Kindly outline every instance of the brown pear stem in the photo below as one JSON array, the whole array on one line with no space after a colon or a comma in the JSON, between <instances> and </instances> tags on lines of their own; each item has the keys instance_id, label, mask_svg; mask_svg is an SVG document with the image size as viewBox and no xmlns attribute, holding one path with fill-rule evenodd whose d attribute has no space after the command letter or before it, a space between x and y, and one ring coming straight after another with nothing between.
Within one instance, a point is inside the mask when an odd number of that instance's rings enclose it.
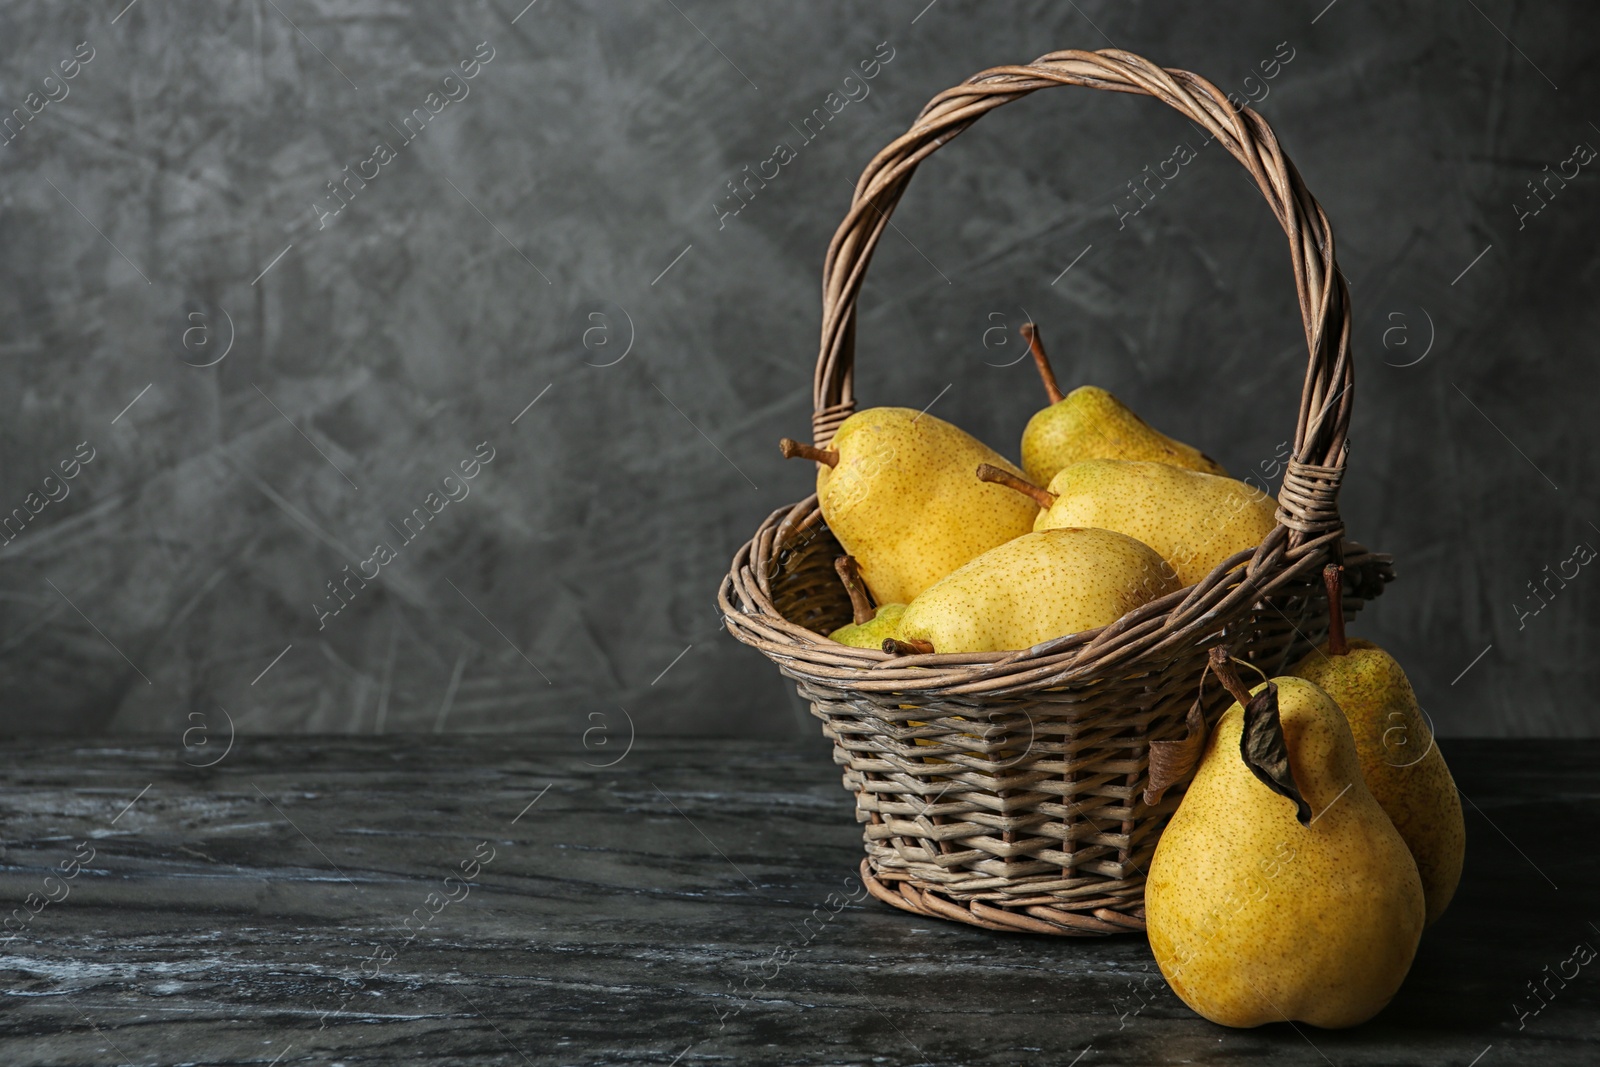
<instances>
[{"instance_id":1,"label":"brown pear stem","mask_svg":"<svg viewBox=\"0 0 1600 1067\"><path fill-rule=\"evenodd\" d=\"M877 609L873 607L860 578L857 562L853 556L845 555L836 559L835 568L850 598L853 612L853 624L860 625L871 621L876 617Z\"/></svg>"},{"instance_id":2,"label":"brown pear stem","mask_svg":"<svg viewBox=\"0 0 1600 1067\"><path fill-rule=\"evenodd\" d=\"M987 463L979 464L976 472L979 479L986 482L1002 485L1029 496L1043 508L1050 508L1057 499L1056 495L1016 475Z\"/></svg>"},{"instance_id":3,"label":"brown pear stem","mask_svg":"<svg viewBox=\"0 0 1600 1067\"><path fill-rule=\"evenodd\" d=\"M823 449L787 438L781 438L779 444L784 458L805 458L834 468L839 462L839 452L831 449Z\"/></svg>"},{"instance_id":4,"label":"brown pear stem","mask_svg":"<svg viewBox=\"0 0 1600 1067\"><path fill-rule=\"evenodd\" d=\"M883 643L882 648L885 653L892 655L912 655L933 654L934 646L928 641L919 639L901 640L890 638L886 638Z\"/></svg>"},{"instance_id":5,"label":"brown pear stem","mask_svg":"<svg viewBox=\"0 0 1600 1067\"><path fill-rule=\"evenodd\" d=\"M1052 367L1042 345L1036 324L1028 321L1019 328L1023 338L1028 342L1031 355L1037 367L1051 404L1061 401L1064 395L1061 390Z\"/></svg>"},{"instance_id":6,"label":"brown pear stem","mask_svg":"<svg viewBox=\"0 0 1600 1067\"><path fill-rule=\"evenodd\" d=\"M1209 667L1227 691L1243 707L1248 705L1251 699L1250 691L1244 684L1227 650L1217 645L1209 651Z\"/></svg>"},{"instance_id":7,"label":"brown pear stem","mask_svg":"<svg viewBox=\"0 0 1600 1067\"><path fill-rule=\"evenodd\" d=\"M1329 615L1328 651L1331 655L1340 656L1347 654L1348 650L1342 601L1342 566L1330 563L1323 568L1323 580L1328 593Z\"/></svg>"}]
</instances>

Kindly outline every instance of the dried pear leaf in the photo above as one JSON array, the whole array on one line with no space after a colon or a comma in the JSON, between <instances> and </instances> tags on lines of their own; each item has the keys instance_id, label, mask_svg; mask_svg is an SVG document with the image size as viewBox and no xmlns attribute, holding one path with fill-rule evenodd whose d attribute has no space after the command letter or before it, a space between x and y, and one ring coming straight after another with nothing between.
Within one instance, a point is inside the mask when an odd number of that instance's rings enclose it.
<instances>
[{"instance_id":1,"label":"dried pear leaf","mask_svg":"<svg viewBox=\"0 0 1600 1067\"><path fill-rule=\"evenodd\" d=\"M1197 697L1188 712L1186 720L1187 734L1182 740L1152 742L1149 747L1149 777L1143 796L1146 805L1152 807L1158 804L1166 790L1173 785L1185 780L1191 775L1205 748L1207 729L1201 700Z\"/></svg>"},{"instance_id":2,"label":"dried pear leaf","mask_svg":"<svg viewBox=\"0 0 1600 1067\"><path fill-rule=\"evenodd\" d=\"M1253 696L1244 708L1244 721L1240 744L1241 757L1254 775L1269 788L1296 804L1298 821L1303 825L1310 825L1312 813L1294 780L1288 758L1279 712L1277 685L1269 682L1262 690Z\"/></svg>"}]
</instances>

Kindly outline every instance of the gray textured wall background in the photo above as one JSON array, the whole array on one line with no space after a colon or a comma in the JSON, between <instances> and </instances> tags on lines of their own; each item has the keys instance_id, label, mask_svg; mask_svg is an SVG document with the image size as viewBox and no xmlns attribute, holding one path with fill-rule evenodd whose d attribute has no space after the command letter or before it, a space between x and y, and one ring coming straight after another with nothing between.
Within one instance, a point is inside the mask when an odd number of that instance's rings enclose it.
<instances>
[{"instance_id":1,"label":"gray textured wall background","mask_svg":"<svg viewBox=\"0 0 1600 1067\"><path fill-rule=\"evenodd\" d=\"M241 731L523 730L535 722L656 732L812 733L770 664L720 633L712 595L733 551L770 509L807 493L812 471L778 458L776 437L806 432L822 253L863 164L936 92L983 68L1066 47L1123 46L1256 99L1333 221L1356 312L1358 398L1344 507L1353 536L1398 555L1400 577L1358 627L1399 655L1443 734L1595 734L1600 575L1573 560L1580 541L1600 546L1594 502L1598 183L1574 146L1600 144L1600 14L1584 4L1136 3L806 3L321 0L9 2L0 13L0 105L29 117L0 153L1 511L50 503L0 553L0 728L179 732L224 707ZM1111 387L1151 420L1247 474L1290 437L1304 356L1284 240L1259 197L1220 148L1206 149L1120 229L1130 181L1197 135L1154 101L1074 90L1040 94L988 117L923 167L876 259L862 302L859 396L933 409L1009 452L1041 391L998 327L1038 318L1065 380ZM360 560L483 442L495 458L321 630L326 583ZM874 78L808 143L795 128L865 60L893 51ZM398 126L476 52L493 55L408 144ZM797 153L734 217L726 183L784 142ZM381 140L395 153L335 217L327 183L363 165ZM83 441L94 454L70 482L44 481ZM43 81L84 42L93 55L69 82ZM1564 163L1571 179L1536 202L1528 187Z\"/></svg>"}]
</instances>

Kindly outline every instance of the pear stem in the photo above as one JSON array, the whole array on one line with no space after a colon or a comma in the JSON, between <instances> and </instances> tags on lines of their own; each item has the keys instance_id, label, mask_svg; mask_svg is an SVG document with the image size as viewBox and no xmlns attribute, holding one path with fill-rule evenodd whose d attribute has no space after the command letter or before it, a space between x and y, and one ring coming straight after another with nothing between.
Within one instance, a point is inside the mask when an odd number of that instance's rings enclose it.
<instances>
[{"instance_id":1,"label":"pear stem","mask_svg":"<svg viewBox=\"0 0 1600 1067\"><path fill-rule=\"evenodd\" d=\"M1329 615L1328 651L1331 655L1340 656L1348 654L1342 598L1342 566L1330 563L1323 568L1323 580L1328 593Z\"/></svg>"},{"instance_id":2,"label":"pear stem","mask_svg":"<svg viewBox=\"0 0 1600 1067\"><path fill-rule=\"evenodd\" d=\"M1002 485L1029 496L1043 508L1050 508L1057 499L1056 495L1016 475L987 463L979 464L976 472L979 479L986 482Z\"/></svg>"},{"instance_id":3,"label":"pear stem","mask_svg":"<svg viewBox=\"0 0 1600 1067\"><path fill-rule=\"evenodd\" d=\"M886 638L883 643L882 648L885 653L892 655L911 655L932 654L935 648L929 641L918 639L900 640L892 638Z\"/></svg>"},{"instance_id":4,"label":"pear stem","mask_svg":"<svg viewBox=\"0 0 1600 1067\"><path fill-rule=\"evenodd\" d=\"M1231 657L1225 648L1218 646L1212 648L1209 653L1209 667L1230 695L1232 695L1242 708L1249 704L1251 697L1249 689L1244 685Z\"/></svg>"},{"instance_id":5,"label":"pear stem","mask_svg":"<svg viewBox=\"0 0 1600 1067\"><path fill-rule=\"evenodd\" d=\"M781 451L785 459L804 458L833 467L837 466L840 457L836 450L823 449L788 438L782 438L779 443Z\"/></svg>"},{"instance_id":6,"label":"pear stem","mask_svg":"<svg viewBox=\"0 0 1600 1067\"><path fill-rule=\"evenodd\" d=\"M1021 336L1028 342L1031 355L1037 367L1051 404L1061 401L1064 395L1061 390L1052 367L1042 345L1036 323L1028 322L1020 327Z\"/></svg>"},{"instance_id":7,"label":"pear stem","mask_svg":"<svg viewBox=\"0 0 1600 1067\"><path fill-rule=\"evenodd\" d=\"M859 625L872 621L876 617L877 609L871 604L860 578L858 564L853 556L846 555L836 558L835 568L851 600L854 624Z\"/></svg>"}]
</instances>

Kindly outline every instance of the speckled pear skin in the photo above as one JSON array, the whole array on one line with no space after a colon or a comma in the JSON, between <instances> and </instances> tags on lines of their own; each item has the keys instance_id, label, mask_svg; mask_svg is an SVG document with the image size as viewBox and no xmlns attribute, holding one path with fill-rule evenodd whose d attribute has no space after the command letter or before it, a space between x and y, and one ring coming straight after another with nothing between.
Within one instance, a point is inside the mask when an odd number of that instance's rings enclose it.
<instances>
[{"instance_id":1,"label":"speckled pear skin","mask_svg":"<svg viewBox=\"0 0 1600 1067\"><path fill-rule=\"evenodd\" d=\"M1310 827L1299 825L1294 804L1256 779L1239 754L1243 710L1235 702L1212 732L1196 775L1157 845L1145 891L1148 940L1159 967L1174 992L1197 1013L1223 1026L1252 1027L1287 1019L1327 1028L1352 1027L1372 1017L1390 1001L1410 968L1424 924L1424 897L1416 866L1400 836L1366 786L1346 717L1327 694L1302 678L1278 677L1280 716L1292 773L1313 814Z\"/></svg>"},{"instance_id":2,"label":"speckled pear skin","mask_svg":"<svg viewBox=\"0 0 1600 1067\"><path fill-rule=\"evenodd\" d=\"M837 466L818 465L817 490L823 516L845 551L857 559L862 578L878 603L907 603L935 582L983 552L1031 530L1038 505L1015 491L978 480L974 471L985 462L1020 475L1017 468L987 446L951 424L912 409L883 407L861 410L842 422L830 445L840 453Z\"/></svg>"},{"instance_id":3,"label":"speckled pear skin","mask_svg":"<svg viewBox=\"0 0 1600 1067\"><path fill-rule=\"evenodd\" d=\"M1181 587L1193 584L1207 576L1219 563L1236 552L1259 545L1276 525L1276 500L1246 484L1227 477L1179 468L1162 462L1097 459L1074 463L1057 473L1047 488L1058 497L1053 506L1038 513L1034 528L1085 526L1114 530L1144 542L1174 566Z\"/></svg>"},{"instance_id":4,"label":"speckled pear skin","mask_svg":"<svg viewBox=\"0 0 1600 1067\"><path fill-rule=\"evenodd\" d=\"M1024 649L1053 638L1109 624L1131 610L1179 588L1163 560L1148 546L1117 532L1094 529L1056 529L1024 534L982 554L937 582L909 605L900 621L901 639L927 639L938 653L981 652Z\"/></svg>"},{"instance_id":5,"label":"speckled pear skin","mask_svg":"<svg viewBox=\"0 0 1600 1067\"><path fill-rule=\"evenodd\" d=\"M830 639L841 644L862 648L881 649L884 639L900 637L898 625L906 604L885 604L878 609L877 613L872 619L860 624L850 623L829 634Z\"/></svg>"},{"instance_id":6,"label":"speckled pear skin","mask_svg":"<svg viewBox=\"0 0 1600 1067\"><path fill-rule=\"evenodd\" d=\"M1366 783L1410 849L1420 872L1427 908L1427 922L1431 925L1446 909L1457 889L1464 859L1465 837L1463 814L1455 782L1425 720L1408 678L1393 657L1369 641L1351 640L1344 656L1331 656L1324 643L1287 672L1313 682L1328 692L1345 714L1351 728Z\"/></svg>"},{"instance_id":7,"label":"speckled pear skin","mask_svg":"<svg viewBox=\"0 0 1600 1067\"><path fill-rule=\"evenodd\" d=\"M1063 399L1035 413L1024 430L1021 440L1021 459L1030 481L1044 486L1062 469L1081 460L1101 458L1152 461L1217 475L1226 475L1224 468L1192 446L1168 437L1154 429L1108 391L1094 386L1082 386L1069 392Z\"/></svg>"}]
</instances>

